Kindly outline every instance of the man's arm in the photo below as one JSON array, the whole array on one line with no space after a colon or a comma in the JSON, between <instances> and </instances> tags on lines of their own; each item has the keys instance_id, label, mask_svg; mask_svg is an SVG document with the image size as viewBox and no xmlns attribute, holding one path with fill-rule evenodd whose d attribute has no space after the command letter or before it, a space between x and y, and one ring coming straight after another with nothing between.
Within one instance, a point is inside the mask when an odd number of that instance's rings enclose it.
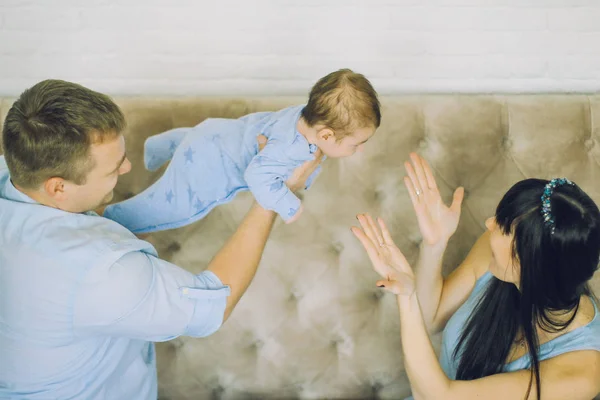
<instances>
[{"instance_id":1,"label":"man's arm","mask_svg":"<svg viewBox=\"0 0 600 400\"><path fill-rule=\"evenodd\" d=\"M223 321L227 319L252 281L254 277L276 217L276 213L264 209L255 201L237 230L210 262L207 271L211 272L225 285L230 286L230 294L227 298ZM317 150L314 160L305 162L302 166L295 169L292 175L285 183L291 192L296 192L304 188L308 179L320 165L323 156L321 151ZM260 149L264 148L267 140L262 134L258 139ZM105 207L103 205L94 211L101 216Z\"/></svg>"},{"instance_id":2,"label":"man's arm","mask_svg":"<svg viewBox=\"0 0 600 400\"><path fill-rule=\"evenodd\" d=\"M181 335L196 337L205 337L215 332L221 326L230 289L222 284L216 276L208 270L196 275L169 262L139 251L133 251L123 256L115 263L90 269L80 278L73 302L73 317L72 326L76 336L101 335L120 336L149 341L166 341Z\"/></svg>"},{"instance_id":3,"label":"man's arm","mask_svg":"<svg viewBox=\"0 0 600 400\"><path fill-rule=\"evenodd\" d=\"M153 341L165 341L181 335L197 337L203 337L214 333L229 316L253 279L276 216L274 212L265 210L255 203L233 235L210 263L208 269L197 276L168 262L140 252L129 253L112 265L91 270L83 277L74 301L73 329L77 335L102 334L121 336ZM304 186L307 178L318 165L318 161L311 161L294 171L293 175L286 183L295 192Z\"/></svg>"},{"instance_id":4,"label":"man's arm","mask_svg":"<svg viewBox=\"0 0 600 400\"><path fill-rule=\"evenodd\" d=\"M224 321L227 319L250 284L255 274L276 217L276 213L264 209L255 201L250 210L236 231L209 264L208 270L212 272L220 279L222 283L230 287L231 293L227 300ZM286 183L291 192L295 192L305 187L307 179L318 167L322 159L322 154L319 149L315 154L315 160L308 161L296 169Z\"/></svg>"},{"instance_id":5,"label":"man's arm","mask_svg":"<svg viewBox=\"0 0 600 400\"><path fill-rule=\"evenodd\" d=\"M230 286L231 292L227 300L223 321L227 319L250 284L254 277L261 259L268 238L271 232L276 216L275 212L266 210L255 202L233 235L211 261L207 269L215 274L223 284Z\"/></svg>"}]
</instances>

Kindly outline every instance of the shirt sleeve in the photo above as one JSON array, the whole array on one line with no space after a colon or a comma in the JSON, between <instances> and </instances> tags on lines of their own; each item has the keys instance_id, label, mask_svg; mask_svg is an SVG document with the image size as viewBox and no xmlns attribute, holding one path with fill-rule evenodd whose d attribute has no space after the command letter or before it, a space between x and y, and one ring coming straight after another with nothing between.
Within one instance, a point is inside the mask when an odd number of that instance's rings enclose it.
<instances>
[{"instance_id":1,"label":"shirt sleeve","mask_svg":"<svg viewBox=\"0 0 600 400\"><path fill-rule=\"evenodd\" d=\"M222 284L218 277L208 270L196 275L173 264L142 252L130 252L108 268L91 270L85 276L74 299L73 322L75 334L80 335L99 334L126 337L156 342L170 340L178 336L205 337L217 331L222 324L227 297L230 293L230 288Z\"/></svg>"},{"instance_id":2,"label":"shirt sleeve","mask_svg":"<svg viewBox=\"0 0 600 400\"><path fill-rule=\"evenodd\" d=\"M258 203L266 209L273 210L277 213L286 221L293 217L300 207L301 203L300 199L286 186L285 181L288 177L288 174L294 166L290 165L291 161L287 161L283 152L278 148L282 146L279 145L269 141L263 150L254 157L247 168L244 177L249 188Z\"/></svg>"}]
</instances>

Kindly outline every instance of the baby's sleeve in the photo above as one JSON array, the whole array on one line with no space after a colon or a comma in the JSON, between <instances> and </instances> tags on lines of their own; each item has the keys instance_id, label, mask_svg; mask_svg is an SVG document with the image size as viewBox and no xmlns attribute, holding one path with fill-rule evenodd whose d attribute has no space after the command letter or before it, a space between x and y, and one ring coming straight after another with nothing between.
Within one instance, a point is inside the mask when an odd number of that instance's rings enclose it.
<instances>
[{"instance_id":1,"label":"baby's sleeve","mask_svg":"<svg viewBox=\"0 0 600 400\"><path fill-rule=\"evenodd\" d=\"M264 208L269 210L273 210L282 217L283 221L287 221L293 217L299 209L301 205L300 199L289 189L285 183L289 173L295 168L292 161L284 155L284 152L280 150L281 145L275 141L270 140L262 151L259 152L252 160L246 170L244 176L247 185L259 204Z\"/></svg>"}]
</instances>

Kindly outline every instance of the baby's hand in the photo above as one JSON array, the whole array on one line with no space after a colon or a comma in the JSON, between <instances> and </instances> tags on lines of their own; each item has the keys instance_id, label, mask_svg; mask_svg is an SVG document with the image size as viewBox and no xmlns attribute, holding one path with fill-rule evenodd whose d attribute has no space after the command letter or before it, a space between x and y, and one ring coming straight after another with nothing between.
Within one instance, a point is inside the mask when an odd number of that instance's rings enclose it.
<instances>
[{"instance_id":1,"label":"baby's hand","mask_svg":"<svg viewBox=\"0 0 600 400\"><path fill-rule=\"evenodd\" d=\"M303 211L303 205L300 205L300 208L298 209L293 217L286 221L286 224L290 224L294 222L299 219L299 218Z\"/></svg>"}]
</instances>

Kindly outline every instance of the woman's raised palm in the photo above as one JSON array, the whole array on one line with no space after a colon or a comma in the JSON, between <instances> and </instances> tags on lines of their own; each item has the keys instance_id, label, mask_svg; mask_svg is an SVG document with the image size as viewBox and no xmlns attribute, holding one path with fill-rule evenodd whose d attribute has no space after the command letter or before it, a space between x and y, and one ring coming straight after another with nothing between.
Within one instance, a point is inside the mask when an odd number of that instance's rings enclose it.
<instances>
[{"instance_id":1,"label":"woman's raised palm","mask_svg":"<svg viewBox=\"0 0 600 400\"><path fill-rule=\"evenodd\" d=\"M424 159L415 153L411 153L410 156L412 163L405 162L405 166L408 176L403 179L410 196L418 221L419 227L425 243L429 245L434 245L447 242L457 228L461 212L461 206L464 195L464 190L461 186L454 191L453 201L450 207L446 206L442 200L430 167Z\"/></svg>"}]
</instances>

